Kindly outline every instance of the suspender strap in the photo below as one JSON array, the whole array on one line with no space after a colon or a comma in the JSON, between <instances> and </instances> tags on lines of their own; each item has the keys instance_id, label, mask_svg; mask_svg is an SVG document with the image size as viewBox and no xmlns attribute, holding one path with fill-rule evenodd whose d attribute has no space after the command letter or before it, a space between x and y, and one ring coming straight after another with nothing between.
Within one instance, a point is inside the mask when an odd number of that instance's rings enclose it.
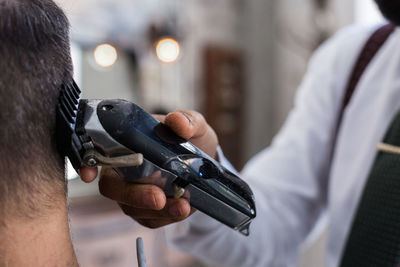
<instances>
[{"instance_id":1,"label":"suspender strap","mask_svg":"<svg viewBox=\"0 0 400 267\"><path fill-rule=\"evenodd\" d=\"M375 55L385 42L393 31L394 31L395 27L393 24L388 24L381 27L373 33L366 43L358 58L351 74L344 98L343 99L342 110L344 110L349 102L358 83L361 77L368 65Z\"/></svg>"},{"instance_id":2,"label":"suspender strap","mask_svg":"<svg viewBox=\"0 0 400 267\"><path fill-rule=\"evenodd\" d=\"M333 148L335 145L337 140L337 136L340 129L341 124L344 113L349 102L362 75L371 61L378 51L383 45L395 28L395 25L391 24L386 24L375 31L370 37L367 41L362 50L353 68L343 99L341 108L339 112L333 140ZM334 153L334 147L332 150L332 157Z\"/></svg>"}]
</instances>

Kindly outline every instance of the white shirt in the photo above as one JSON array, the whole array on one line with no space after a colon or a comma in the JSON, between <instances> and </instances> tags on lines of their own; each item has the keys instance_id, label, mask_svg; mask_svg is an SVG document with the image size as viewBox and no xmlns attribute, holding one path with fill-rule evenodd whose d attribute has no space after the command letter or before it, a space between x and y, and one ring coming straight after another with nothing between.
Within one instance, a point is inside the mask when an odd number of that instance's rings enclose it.
<instances>
[{"instance_id":1,"label":"white shirt","mask_svg":"<svg viewBox=\"0 0 400 267\"><path fill-rule=\"evenodd\" d=\"M245 237L199 212L183 222L166 227L167 238L172 245L197 257L208 263L220 266L294 266L297 260L300 246L322 214L327 214L329 234L327 249L327 266L338 266L342 252L363 187L376 154L376 145L383 138L388 126L400 107L400 30L396 29L373 59L361 79L344 115L336 146L336 151L329 174L331 141L345 89L355 61L366 41L376 28L353 26L341 31L319 48L313 57L306 75L298 91L294 107L281 131L274 139L271 146L254 157L245 167L241 176L251 187L255 195L257 215L250 227L250 237Z\"/></svg>"}]
</instances>

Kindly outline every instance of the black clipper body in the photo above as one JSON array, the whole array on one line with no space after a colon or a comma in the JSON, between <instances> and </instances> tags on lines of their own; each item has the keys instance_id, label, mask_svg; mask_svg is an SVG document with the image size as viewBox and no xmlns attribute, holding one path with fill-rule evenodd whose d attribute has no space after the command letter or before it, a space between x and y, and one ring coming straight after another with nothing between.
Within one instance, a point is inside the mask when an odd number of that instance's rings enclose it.
<instances>
[{"instance_id":1,"label":"black clipper body","mask_svg":"<svg viewBox=\"0 0 400 267\"><path fill-rule=\"evenodd\" d=\"M75 124L67 123L73 131L71 137L60 134L66 141L59 143L65 146L70 142L69 147L61 150L69 157L75 169L85 165L89 166L106 165L112 166L117 172L128 181L138 183L156 184L163 189L168 197L186 197L192 206L243 234L248 235L249 224L256 215L253 195L248 185L242 180L233 174L192 144L179 137L148 113L133 103L122 100L89 100L81 99L75 116ZM66 116L59 116L61 119ZM74 144L79 140L78 145ZM143 154L143 159L139 157Z\"/></svg>"}]
</instances>

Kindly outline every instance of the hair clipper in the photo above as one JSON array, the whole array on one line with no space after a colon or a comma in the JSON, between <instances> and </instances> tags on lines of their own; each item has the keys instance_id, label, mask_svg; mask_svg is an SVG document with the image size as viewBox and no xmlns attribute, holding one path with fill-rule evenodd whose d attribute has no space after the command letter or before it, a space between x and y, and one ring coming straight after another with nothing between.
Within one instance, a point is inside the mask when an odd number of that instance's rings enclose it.
<instances>
[{"instance_id":1,"label":"hair clipper","mask_svg":"<svg viewBox=\"0 0 400 267\"><path fill-rule=\"evenodd\" d=\"M185 197L193 207L197 209L245 235L249 235L249 226L256 213L253 193L246 183L192 144L174 134L170 129L138 106L125 100L95 100L79 99L80 91L74 82L68 85L63 85L57 109L57 142L60 152L69 158L73 166L77 170L82 166L94 167L100 165L111 166L121 176L129 182L136 183L154 184L162 188L168 197Z\"/></svg>"}]
</instances>

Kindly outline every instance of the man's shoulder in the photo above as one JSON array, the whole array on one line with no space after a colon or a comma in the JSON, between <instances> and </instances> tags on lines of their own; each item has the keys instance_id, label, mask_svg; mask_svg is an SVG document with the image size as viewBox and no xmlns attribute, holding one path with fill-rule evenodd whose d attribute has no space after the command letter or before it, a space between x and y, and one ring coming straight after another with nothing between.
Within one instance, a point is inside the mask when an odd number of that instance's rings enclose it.
<instances>
[{"instance_id":1,"label":"man's shoulder","mask_svg":"<svg viewBox=\"0 0 400 267\"><path fill-rule=\"evenodd\" d=\"M361 25L353 24L355 25L350 25L343 28L338 31L327 41L325 43L322 47L326 46L332 48L330 49L338 50L337 52L343 51L344 52L348 51L349 52L353 52L356 50L360 50L361 48L376 29L382 25L369 26Z\"/></svg>"},{"instance_id":2,"label":"man's shoulder","mask_svg":"<svg viewBox=\"0 0 400 267\"><path fill-rule=\"evenodd\" d=\"M370 25L351 24L342 28L335 33L331 39L337 41L349 39L349 38L353 40L360 40L368 38L374 31L383 25L384 24Z\"/></svg>"},{"instance_id":3,"label":"man's shoulder","mask_svg":"<svg viewBox=\"0 0 400 267\"><path fill-rule=\"evenodd\" d=\"M351 25L343 28L338 31L329 39L323 44L319 47L314 55L315 60L320 62L323 61L327 63L331 63L333 68L340 68L346 71L348 71L345 66L350 65L352 66L358 55L372 33L382 25L367 26L363 25Z\"/></svg>"}]
</instances>

